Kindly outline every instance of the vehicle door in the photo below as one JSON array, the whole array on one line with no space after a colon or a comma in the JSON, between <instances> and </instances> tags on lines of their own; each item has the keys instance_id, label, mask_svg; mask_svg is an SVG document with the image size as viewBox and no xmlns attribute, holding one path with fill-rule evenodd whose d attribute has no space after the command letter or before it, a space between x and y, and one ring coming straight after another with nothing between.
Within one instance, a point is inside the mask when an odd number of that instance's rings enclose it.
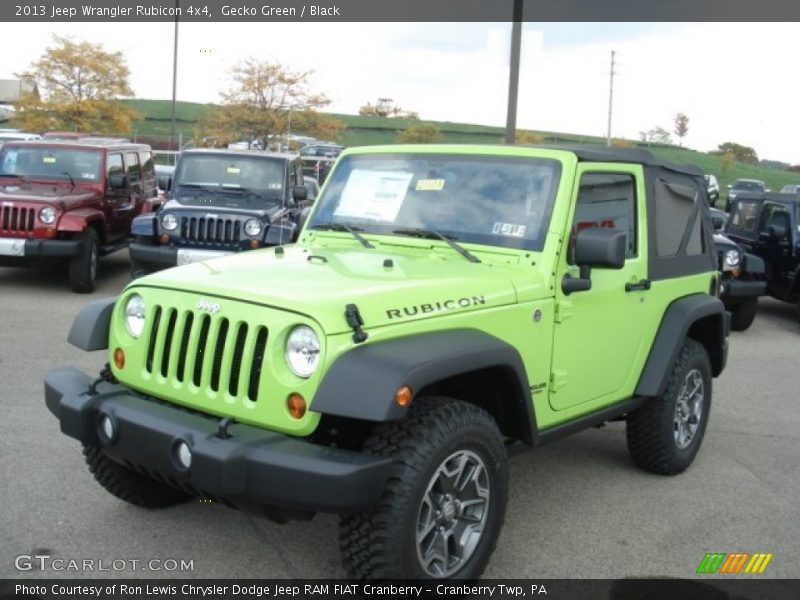
<instances>
[{"instance_id":1,"label":"vehicle door","mask_svg":"<svg viewBox=\"0 0 800 600\"><path fill-rule=\"evenodd\" d=\"M757 200L738 200L733 204L725 229L725 234L738 244L747 252L761 256L762 251L758 236L758 232L759 212L761 208L761 202Z\"/></svg>"},{"instance_id":2,"label":"vehicle door","mask_svg":"<svg viewBox=\"0 0 800 600\"><path fill-rule=\"evenodd\" d=\"M126 152L123 157L123 152L109 152L107 159L107 192L106 196L107 206L106 215L108 231L115 237L120 237L128 235L132 219L135 215L136 203L141 191L141 179L137 152Z\"/></svg>"},{"instance_id":3,"label":"vehicle door","mask_svg":"<svg viewBox=\"0 0 800 600\"><path fill-rule=\"evenodd\" d=\"M766 265L768 279L770 287L780 292L788 292L794 273L794 257L793 257L791 216L787 206L777 203L765 202L758 223L758 244Z\"/></svg>"},{"instance_id":4,"label":"vehicle door","mask_svg":"<svg viewBox=\"0 0 800 600\"><path fill-rule=\"evenodd\" d=\"M638 376L633 367L642 360L644 333L636 324L647 308L644 298L648 293L644 174L641 165L624 166L599 164L585 164L578 167L570 229L566 233L572 250L577 232L585 228L601 227L625 232L627 248L624 267L618 270L593 268L591 272L591 289L565 295L560 284L564 275L579 277L579 269L571 261L571 251L562 252L556 272L556 318L550 392L550 403L554 410L566 410L584 404L588 410L600 405L609 404L629 394Z\"/></svg>"}]
</instances>

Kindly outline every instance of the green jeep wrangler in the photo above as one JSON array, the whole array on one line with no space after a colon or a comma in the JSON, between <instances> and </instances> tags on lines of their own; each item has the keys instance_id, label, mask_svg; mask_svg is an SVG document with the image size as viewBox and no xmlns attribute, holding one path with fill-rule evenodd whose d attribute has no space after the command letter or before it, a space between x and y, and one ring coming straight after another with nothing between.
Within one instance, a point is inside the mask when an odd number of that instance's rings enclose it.
<instances>
[{"instance_id":1,"label":"green jeep wrangler","mask_svg":"<svg viewBox=\"0 0 800 600\"><path fill-rule=\"evenodd\" d=\"M68 340L84 350L108 349L109 363L96 380L70 367L49 372L45 382L46 401L64 433L81 441L88 466L100 484L120 499L145 507L165 507L197 496L283 520L325 511L341 514L340 544L347 573L358 578L474 578L480 576L495 546L507 504L509 446L515 442L533 447L611 420L627 420L627 444L634 463L649 472L672 475L687 469L697 454L709 419L713 379L725 368L729 317L717 296L719 281L701 171L662 162L644 150L432 145L354 148L342 154L295 244L228 256L161 272L131 282L118 298L93 302L79 313Z\"/></svg>"}]
</instances>

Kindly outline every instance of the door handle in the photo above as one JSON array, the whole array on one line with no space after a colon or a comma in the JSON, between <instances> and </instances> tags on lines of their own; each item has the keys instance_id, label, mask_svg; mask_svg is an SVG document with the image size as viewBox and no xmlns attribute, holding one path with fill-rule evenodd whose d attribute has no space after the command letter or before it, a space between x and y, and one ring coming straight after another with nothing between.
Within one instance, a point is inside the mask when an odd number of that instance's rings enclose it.
<instances>
[{"instance_id":1,"label":"door handle","mask_svg":"<svg viewBox=\"0 0 800 600\"><path fill-rule=\"evenodd\" d=\"M625 292L638 291L645 291L651 289L651 281L648 279L643 279L635 283L625 283Z\"/></svg>"}]
</instances>

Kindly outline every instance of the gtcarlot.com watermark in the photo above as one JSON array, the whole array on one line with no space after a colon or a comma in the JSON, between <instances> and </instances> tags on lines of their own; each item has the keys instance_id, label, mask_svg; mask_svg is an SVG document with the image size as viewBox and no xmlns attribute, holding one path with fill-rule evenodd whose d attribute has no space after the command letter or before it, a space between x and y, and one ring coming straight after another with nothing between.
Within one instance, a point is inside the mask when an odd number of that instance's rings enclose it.
<instances>
[{"instance_id":1,"label":"gtcarlot.com watermark","mask_svg":"<svg viewBox=\"0 0 800 600\"><path fill-rule=\"evenodd\" d=\"M129 558L100 559L96 558L65 558L53 557L48 554L22 554L15 557L14 562L15 568L20 571L29 571L33 570L57 572L113 572L136 571L171 572L181 572L194 571L194 560L166 558L141 559Z\"/></svg>"}]
</instances>

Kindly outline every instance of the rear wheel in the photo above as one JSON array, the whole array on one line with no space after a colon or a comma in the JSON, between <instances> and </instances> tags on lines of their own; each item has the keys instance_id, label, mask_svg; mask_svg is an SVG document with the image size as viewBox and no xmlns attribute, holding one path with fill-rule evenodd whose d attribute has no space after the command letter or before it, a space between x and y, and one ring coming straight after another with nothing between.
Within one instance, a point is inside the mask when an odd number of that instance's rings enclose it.
<instances>
[{"instance_id":1,"label":"rear wheel","mask_svg":"<svg viewBox=\"0 0 800 600\"><path fill-rule=\"evenodd\" d=\"M735 331L744 331L751 326L756 316L758 302L756 297L742 302L733 306L729 309L731 313L731 329Z\"/></svg>"},{"instance_id":2,"label":"rear wheel","mask_svg":"<svg viewBox=\"0 0 800 600\"><path fill-rule=\"evenodd\" d=\"M672 475L682 472L692 463L702 443L710 412L712 391L710 362L704 346L692 338L686 338L662 396L655 398L627 417L627 444L631 457L637 466L652 473Z\"/></svg>"},{"instance_id":3,"label":"rear wheel","mask_svg":"<svg viewBox=\"0 0 800 600\"><path fill-rule=\"evenodd\" d=\"M110 493L118 498L135 505L146 508L164 508L188 501L192 496L165 485L129 469L113 461L104 454L100 447L83 444L83 453L90 471L98 483Z\"/></svg>"},{"instance_id":4,"label":"rear wheel","mask_svg":"<svg viewBox=\"0 0 800 600\"><path fill-rule=\"evenodd\" d=\"M98 267L99 255L97 232L92 227L88 227L79 238L83 243L81 252L70 260L69 267L69 279L72 290L79 293L89 293L95 290Z\"/></svg>"},{"instance_id":5,"label":"rear wheel","mask_svg":"<svg viewBox=\"0 0 800 600\"><path fill-rule=\"evenodd\" d=\"M364 446L369 452L393 458L392 472L379 503L371 510L343 517L340 527L340 545L346 569L352 576L365 579L440 578L474 579L480 576L494 548L504 518L507 496L507 456L497 425L489 414L474 405L447 398L429 397L416 400L405 420L379 426Z\"/></svg>"}]
</instances>

